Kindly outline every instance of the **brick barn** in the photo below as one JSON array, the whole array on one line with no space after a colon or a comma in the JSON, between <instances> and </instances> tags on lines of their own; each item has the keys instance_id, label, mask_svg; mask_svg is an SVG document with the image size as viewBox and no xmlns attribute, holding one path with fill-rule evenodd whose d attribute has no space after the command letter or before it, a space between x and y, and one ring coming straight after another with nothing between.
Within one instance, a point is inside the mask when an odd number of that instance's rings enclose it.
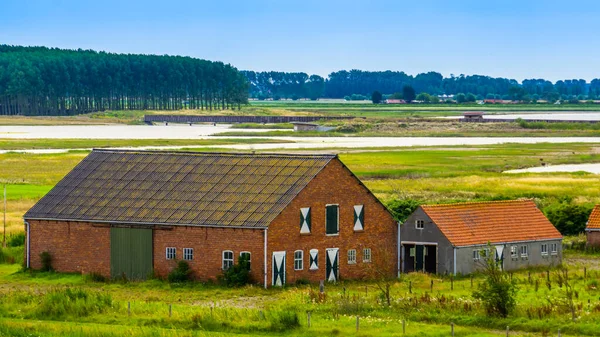
<instances>
[{"instance_id":1,"label":"brick barn","mask_svg":"<svg viewBox=\"0 0 600 337\"><path fill-rule=\"evenodd\" d=\"M402 272L422 271L430 273L449 274L469 274L483 266L483 254L493 254L504 270L512 270L536 266L560 265L562 257L562 236L531 200L515 200L511 201L476 202L438 205L421 205L405 222L400 229L402 268Z\"/></svg>"},{"instance_id":2,"label":"brick barn","mask_svg":"<svg viewBox=\"0 0 600 337\"><path fill-rule=\"evenodd\" d=\"M395 277L398 271L398 225L385 207L335 155L257 154L94 150L24 215L27 237L25 257L27 266L36 269L41 267L40 253L49 252L52 258L52 267L59 272L99 273L112 278L144 279L152 273L163 278L176 266L178 260L187 260L197 281L214 279L244 255L250 259L250 274L254 281L271 287L303 280L311 281L368 278L375 272Z\"/></svg>"},{"instance_id":3,"label":"brick barn","mask_svg":"<svg viewBox=\"0 0 600 337\"><path fill-rule=\"evenodd\" d=\"M596 205L593 210L590 216L585 229L586 233L587 241L587 246L591 247L600 248L600 205Z\"/></svg>"}]
</instances>

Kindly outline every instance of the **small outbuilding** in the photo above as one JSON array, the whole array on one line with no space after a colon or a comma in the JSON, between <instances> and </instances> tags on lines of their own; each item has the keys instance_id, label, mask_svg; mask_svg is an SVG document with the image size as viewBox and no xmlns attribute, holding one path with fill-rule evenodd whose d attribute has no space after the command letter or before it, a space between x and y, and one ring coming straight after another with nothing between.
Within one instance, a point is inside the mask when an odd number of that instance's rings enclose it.
<instances>
[{"instance_id":1,"label":"small outbuilding","mask_svg":"<svg viewBox=\"0 0 600 337\"><path fill-rule=\"evenodd\" d=\"M586 233L587 241L587 245L590 247L600 248L600 205L596 205L593 210L590 216L585 229Z\"/></svg>"},{"instance_id":2,"label":"small outbuilding","mask_svg":"<svg viewBox=\"0 0 600 337\"><path fill-rule=\"evenodd\" d=\"M48 252L52 259L52 267L59 272L97 273L111 278L143 279L151 275L164 277L175 268L179 260L188 261L194 279L213 280L243 257L250 260L250 274L256 283L278 286L302 280L314 282L369 277L371 269L393 278L397 273L397 248L398 225L386 208L335 155L215 153L106 150L94 150L24 215L27 238L25 254L27 266L36 269L42 267L41 252Z\"/></svg>"},{"instance_id":3,"label":"small outbuilding","mask_svg":"<svg viewBox=\"0 0 600 337\"><path fill-rule=\"evenodd\" d=\"M562 255L562 236L531 200L517 200L511 201L477 202L439 205L422 205L406 221L401 228L401 263L403 272L419 271L442 274L470 274L482 266L482 254L493 254L505 270L513 270L527 267L556 265L561 263Z\"/></svg>"},{"instance_id":4,"label":"small outbuilding","mask_svg":"<svg viewBox=\"0 0 600 337\"><path fill-rule=\"evenodd\" d=\"M467 111L469 112L464 112L463 115L462 121L467 122L482 122L484 113L479 111Z\"/></svg>"}]
</instances>

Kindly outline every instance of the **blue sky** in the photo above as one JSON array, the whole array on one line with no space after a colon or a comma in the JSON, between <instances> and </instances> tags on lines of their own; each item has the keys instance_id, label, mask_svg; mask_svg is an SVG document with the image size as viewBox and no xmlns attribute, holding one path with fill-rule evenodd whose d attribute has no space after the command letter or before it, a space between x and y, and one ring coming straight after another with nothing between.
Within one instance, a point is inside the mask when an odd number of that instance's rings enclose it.
<instances>
[{"instance_id":1,"label":"blue sky","mask_svg":"<svg viewBox=\"0 0 600 337\"><path fill-rule=\"evenodd\" d=\"M399 70L412 74L429 71L438 71L444 75L475 74L514 78L520 81L526 78L545 78L553 81L570 78L591 80L600 76L600 1L578 0L565 1L545 0L525 0L387 1L298 1L240 0L199 1L55 0L0 0L0 43L18 45L41 45L54 47L92 49L113 52L183 55L231 63L239 69L258 70L299 71L324 75L340 69Z\"/></svg>"}]
</instances>

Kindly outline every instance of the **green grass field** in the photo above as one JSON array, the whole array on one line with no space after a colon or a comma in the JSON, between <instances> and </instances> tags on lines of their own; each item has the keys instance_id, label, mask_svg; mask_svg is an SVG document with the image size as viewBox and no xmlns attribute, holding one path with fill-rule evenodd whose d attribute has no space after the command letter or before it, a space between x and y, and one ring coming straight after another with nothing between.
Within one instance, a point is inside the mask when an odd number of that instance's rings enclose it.
<instances>
[{"instance_id":1,"label":"green grass field","mask_svg":"<svg viewBox=\"0 0 600 337\"><path fill-rule=\"evenodd\" d=\"M19 271L19 265L0 265L0 335L24 335L34 332L42 336L115 336L124 334L135 336L202 336L208 333L219 333L223 335L332 336L396 336L402 333L402 320L406 322L406 336L449 336L451 323L455 324L455 336L504 336L506 326L510 327L512 336L535 336L553 334L560 329L565 336L597 336L600 329L600 307L598 283L600 279L600 272L596 257L582 256L568 252L567 259L571 283L577 291L577 322L572 322L565 306L559 304L564 291L553 270L548 284L546 270L521 271L512 276L518 282L517 309L507 318L487 317L480 303L472 298L472 292L482 280L482 276L456 278L428 275L418 273L406 275L391 284L391 306L387 306L376 282L343 282L326 285L325 295L319 295L318 287L302 285L265 290L259 285L239 288L227 288L219 285L198 283L172 285L160 280L152 280L139 283L99 283L79 274L32 273ZM307 314L311 311L311 328L307 323ZM356 332L356 316L359 316L359 330Z\"/></svg>"}]
</instances>

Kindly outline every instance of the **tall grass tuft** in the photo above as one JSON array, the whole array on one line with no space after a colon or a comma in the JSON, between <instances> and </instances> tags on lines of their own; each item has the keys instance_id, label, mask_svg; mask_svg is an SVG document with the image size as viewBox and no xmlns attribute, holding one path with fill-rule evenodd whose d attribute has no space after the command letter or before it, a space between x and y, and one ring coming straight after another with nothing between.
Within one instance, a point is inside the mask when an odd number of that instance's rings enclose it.
<instances>
[{"instance_id":1,"label":"tall grass tuft","mask_svg":"<svg viewBox=\"0 0 600 337\"><path fill-rule=\"evenodd\" d=\"M91 292L81 289L71 288L53 290L42 296L40 304L35 309L33 313L34 317L40 319L61 319L67 317L85 317L94 314L100 314L105 312L114 307L114 303L111 295L98 292Z\"/></svg>"}]
</instances>

